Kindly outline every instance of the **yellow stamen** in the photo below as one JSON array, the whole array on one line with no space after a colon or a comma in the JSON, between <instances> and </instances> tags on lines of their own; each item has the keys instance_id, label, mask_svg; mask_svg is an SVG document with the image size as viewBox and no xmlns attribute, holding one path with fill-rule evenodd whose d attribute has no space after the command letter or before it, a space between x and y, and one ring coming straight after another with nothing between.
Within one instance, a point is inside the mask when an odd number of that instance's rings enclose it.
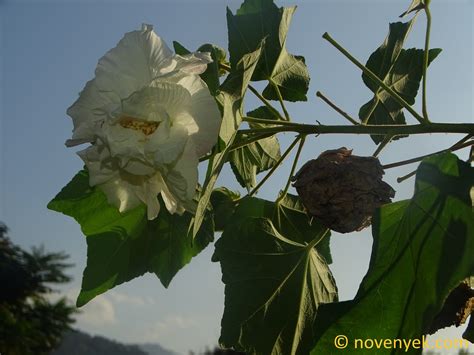
<instances>
[{"instance_id":1,"label":"yellow stamen","mask_svg":"<svg viewBox=\"0 0 474 355\"><path fill-rule=\"evenodd\" d=\"M153 134L159 126L160 122L146 121L142 120L129 116L122 116L119 121L120 125L125 128L129 128L135 130L140 131L147 136Z\"/></svg>"}]
</instances>

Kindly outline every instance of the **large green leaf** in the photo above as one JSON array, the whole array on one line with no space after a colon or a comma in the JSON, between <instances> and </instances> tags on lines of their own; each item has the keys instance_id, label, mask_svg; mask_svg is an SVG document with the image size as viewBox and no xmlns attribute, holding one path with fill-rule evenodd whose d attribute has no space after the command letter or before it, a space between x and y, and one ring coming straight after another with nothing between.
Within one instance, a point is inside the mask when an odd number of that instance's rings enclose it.
<instances>
[{"instance_id":1,"label":"large green leaf","mask_svg":"<svg viewBox=\"0 0 474 355\"><path fill-rule=\"evenodd\" d=\"M241 148L233 150L229 155L229 160L233 171L239 183L250 191L256 184L256 175L273 167L281 157L279 141L276 136L270 136L249 144ZM272 119L278 119L266 106L262 106L253 111L247 113L248 116L259 118ZM239 136L240 139L244 141L250 137L247 136ZM251 128L258 128L262 125L251 124Z\"/></svg>"},{"instance_id":2,"label":"large green leaf","mask_svg":"<svg viewBox=\"0 0 474 355\"><path fill-rule=\"evenodd\" d=\"M286 8L279 8L270 0L245 0L235 15L228 9L227 14L230 62L233 67L246 54L252 52L259 47L261 41L265 39L264 52L253 75L252 80L268 80L269 84L263 92L263 96L269 99L277 100L278 96L275 90L277 86L284 100L293 101L305 101L309 83L309 74L303 57L289 54L285 47L288 29L296 7Z\"/></svg>"},{"instance_id":3,"label":"large green leaf","mask_svg":"<svg viewBox=\"0 0 474 355\"><path fill-rule=\"evenodd\" d=\"M382 45L369 57L366 67L376 74L384 83L400 95L408 104L413 105L422 79L424 51L419 49L412 49L404 50L403 45L413 24L414 19L406 23L399 22L390 24L389 34ZM368 118L367 123L376 125L393 124L405 124L406 122L402 106L395 100L382 88L370 79L367 75L363 74L362 79L369 89L374 93L374 97L360 108L359 113L360 120L363 121ZM429 64L438 56L441 51L440 49L432 49L429 53ZM374 135L372 138L376 144L383 140L383 136Z\"/></svg>"},{"instance_id":4,"label":"large green leaf","mask_svg":"<svg viewBox=\"0 0 474 355\"><path fill-rule=\"evenodd\" d=\"M145 205L122 214L114 207L108 204L106 197L100 189L89 186L89 177L86 170L78 173L48 205L50 209L60 212L72 217L80 224L88 244L88 257L80 294L77 301L78 306L84 305L94 297L122 283L149 272L155 273L166 288L177 272L212 241L214 232L212 216L207 215L201 229L194 241L188 230L192 216L187 212L182 215L171 215L161 202L162 209L154 221L147 221Z\"/></svg>"},{"instance_id":5,"label":"large green leaf","mask_svg":"<svg viewBox=\"0 0 474 355\"><path fill-rule=\"evenodd\" d=\"M239 199L240 195L224 187L219 187L221 188L214 189L211 195L210 201L212 206L214 218L215 231L223 231L226 225L231 219L236 207L237 201Z\"/></svg>"},{"instance_id":6,"label":"large green leaf","mask_svg":"<svg viewBox=\"0 0 474 355\"><path fill-rule=\"evenodd\" d=\"M222 116L222 121L219 136L221 151L212 156L209 162L208 170L196 211L195 217L193 223L193 235L195 236L198 232L205 215L214 186L221 171L227 159L230 149L242 120L242 109L244 97L249 83L259 59L262 51L262 45L257 50L249 54L244 55L228 76L221 86L219 95L216 97Z\"/></svg>"},{"instance_id":7,"label":"large green leaf","mask_svg":"<svg viewBox=\"0 0 474 355\"><path fill-rule=\"evenodd\" d=\"M349 338L349 346L343 351L349 354L361 352L354 348L354 339L416 339L427 333L435 316L439 313L448 294L463 280L474 273L474 218L469 192L474 183L474 169L452 154L443 154L424 160L418 169L414 195L412 199L386 205L377 211L373 219L373 249L369 269L354 300L321 306L316 321L318 333L316 346L311 354L326 353L333 350L335 337L342 334ZM392 354L393 349L377 349L377 354ZM410 349L411 353L420 353L422 350Z\"/></svg>"},{"instance_id":8,"label":"large green leaf","mask_svg":"<svg viewBox=\"0 0 474 355\"><path fill-rule=\"evenodd\" d=\"M222 74L222 70L220 67L220 63L227 64L226 58L227 54L225 50L218 46L211 44L204 44L198 48L198 51L203 52L210 52L213 62L209 64L205 72L201 75L202 79L206 82L209 88L212 95L214 96L219 93L219 89L220 83L219 78Z\"/></svg>"},{"instance_id":9,"label":"large green leaf","mask_svg":"<svg viewBox=\"0 0 474 355\"><path fill-rule=\"evenodd\" d=\"M312 344L314 332L314 321L318 306L323 302L331 302L337 299L337 291L334 280L325 260L314 247L315 243L329 231L320 226L311 226L307 217L297 234L283 234L279 227L289 225L286 231L293 230L295 223L301 223L297 218L290 222L282 219L288 215L280 215L278 206L271 202L253 198L245 198L234 213L232 223L227 225L222 236L217 242L213 260L220 261L225 285L225 307L222 323L220 343L227 347L234 347L249 354L303 354L308 352ZM300 233L306 228L312 229L313 233ZM302 239L310 240L310 243L302 242ZM296 197L289 197L290 201Z\"/></svg>"},{"instance_id":10,"label":"large green leaf","mask_svg":"<svg viewBox=\"0 0 474 355\"><path fill-rule=\"evenodd\" d=\"M414 23L414 19L406 23L398 22L389 24L389 33L382 45L373 52L366 63L366 67L372 71L379 79L384 80L389 75L396 62L398 57L403 50L403 45L409 34ZM375 93L380 87L374 82L363 72L362 77L363 81L370 90Z\"/></svg>"},{"instance_id":11,"label":"large green leaf","mask_svg":"<svg viewBox=\"0 0 474 355\"><path fill-rule=\"evenodd\" d=\"M406 11L399 16L402 17L403 17L411 13L412 12L418 11L426 7L423 0L412 0L411 4L410 5Z\"/></svg>"},{"instance_id":12,"label":"large green leaf","mask_svg":"<svg viewBox=\"0 0 474 355\"><path fill-rule=\"evenodd\" d=\"M289 235L293 236L293 239L303 244L311 242L320 230L325 228L315 219L308 216L302 203L298 196L287 194L275 207L274 213L272 217L273 222L284 235ZM316 248L321 256L323 256L328 265L332 263L332 257L330 251L330 232L328 231L325 236L316 246Z\"/></svg>"},{"instance_id":13,"label":"large green leaf","mask_svg":"<svg viewBox=\"0 0 474 355\"><path fill-rule=\"evenodd\" d=\"M311 242L326 229L315 219L308 216L298 196L290 194L286 194L278 203L256 198L246 198L242 201L232 217L232 222L254 217L261 217L270 219L277 230L284 235L290 235L291 239L301 244L308 244ZM332 263L332 259L329 250L330 231L325 236L315 247L325 259L328 264Z\"/></svg>"}]
</instances>

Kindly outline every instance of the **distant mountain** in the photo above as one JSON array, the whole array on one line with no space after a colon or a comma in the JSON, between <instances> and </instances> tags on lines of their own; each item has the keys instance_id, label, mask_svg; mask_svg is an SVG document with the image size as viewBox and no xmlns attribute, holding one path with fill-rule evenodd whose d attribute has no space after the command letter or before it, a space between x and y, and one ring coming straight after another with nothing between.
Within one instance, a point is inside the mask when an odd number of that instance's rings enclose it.
<instances>
[{"instance_id":1,"label":"distant mountain","mask_svg":"<svg viewBox=\"0 0 474 355\"><path fill-rule=\"evenodd\" d=\"M157 344L137 344L138 347L148 355L178 355L178 353L168 350L162 347L161 345Z\"/></svg>"},{"instance_id":2,"label":"distant mountain","mask_svg":"<svg viewBox=\"0 0 474 355\"><path fill-rule=\"evenodd\" d=\"M65 334L59 347L49 355L179 355L176 353L165 349L158 344L130 345L123 344L100 336L92 336L77 330L72 330Z\"/></svg>"}]
</instances>

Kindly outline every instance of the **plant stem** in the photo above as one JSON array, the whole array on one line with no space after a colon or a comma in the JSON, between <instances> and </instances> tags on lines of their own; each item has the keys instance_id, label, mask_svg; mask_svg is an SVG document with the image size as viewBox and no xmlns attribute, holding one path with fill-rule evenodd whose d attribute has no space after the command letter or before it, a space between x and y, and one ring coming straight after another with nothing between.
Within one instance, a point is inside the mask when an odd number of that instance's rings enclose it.
<instances>
[{"instance_id":1,"label":"plant stem","mask_svg":"<svg viewBox=\"0 0 474 355\"><path fill-rule=\"evenodd\" d=\"M261 95L252 85L248 85L248 87L252 93L256 95L265 105L266 107L280 119L284 119L278 111L274 108L272 104ZM269 82L274 86L274 87L276 91L281 105L285 115L287 121L291 120L290 119L289 113L287 111L282 98L281 93L277 85L272 81ZM229 72L231 71L231 67L225 64L221 63L219 63L219 67Z\"/></svg>"},{"instance_id":2,"label":"plant stem","mask_svg":"<svg viewBox=\"0 0 474 355\"><path fill-rule=\"evenodd\" d=\"M411 172L410 173L403 176L397 178L397 182L400 183L406 180L415 175L417 170L415 170Z\"/></svg>"},{"instance_id":3,"label":"plant stem","mask_svg":"<svg viewBox=\"0 0 474 355\"><path fill-rule=\"evenodd\" d=\"M276 126L296 126L300 124L298 123L279 120L274 120L270 118L258 118L252 117L244 116L243 115L242 120L246 122L260 124Z\"/></svg>"},{"instance_id":4,"label":"plant stem","mask_svg":"<svg viewBox=\"0 0 474 355\"><path fill-rule=\"evenodd\" d=\"M375 97L372 104L367 112L367 113L363 119L362 120L362 124L365 125L367 124L370 118L374 112L377 107L378 103L379 105L379 101L378 97Z\"/></svg>"},{"instance_id":5,"label":"plant stem","mask_svg":"<svg viewBox=\"0 0 474 355\"><path fill-rule=\"evenodd\" d=\"M395 101L405 108L421 123L430 123L427 121L421 116L401 97L392 89L387 85L370 70L362 64L346 50L338 43L326 32L322 37L328 41L354 64L360 69L373 81L389 93Z\"/></svg>"},{"instance_id":6,"label":"plant stem","mask_svg":"<svg viewBox=\"0 0 474 355\"><path fill-rule=\"evenodd\" d=\"M287 110L282 97L281 92L277 84L274 83L270 78L270 82L277 94L277 96L284 114L287 121L291 121L290 116Z\"/></svg>"},{"instance_id":7,"label":"plant stem","mask_svg":"<svg viewBox=\"0 0 474 355\"><path fill-rule=\"evenodd\" d=\"M381 152L391 141L394 137L389 135L387 135L384 139L379 145L375 151L372 156L377 157Z\"/></svg>"},{"instance_id":8,"label":"plant stem","mask_svg":"<svg viewBox=\"0 0 474 355\"><path fill-rule=\"evenodd\" d=\"M242 133L256 133L260 134L267 133L294 132L304 134L359 134L382 135L390 135L394 136L399 135L424 134L433 133L455 133L474 134L474 124L468 123L452 124L454 123L437 123L409 125L357 125L353 126L345 125L318 125L302 124L290 122L274 121L259 119L252 119L252 122L257 123L270 124L275 126L274 127L239 130Z\"/></svg>"},{"instance_id":9,"label":"plant stem","mask_svg":"<svg viewBox=\"0 0 474 355\"><path fill-rule=\"evenodd\" d=\"M448 149L446 150L448 151L452 151L459 147L470 139L470 138L474 136L471 134L469 134L453 145ZM405 175L398 178L397 177L397 182L400 183L415 175L416 174L416 170L413 171ZM472 147L471 145L471 151L474 147L474 144Z\"/></svg>"},{"instance_id":10,"label":"plant stem","mask_svg":"<svg viewBox=\"0 0 474 355\"><path fill-rule=\"evenodd\" d=\"M321 234L310 242L307 246L308 249L312 249L313 248L317 245L328 235L329 231L329 230L327 227Z\"/></svg>"},{"instance_id":11,"label":"plant stem","mask_svg":"<svg viewBox=\"0 0 474 355\"><path fill-rule=\"evenodd\" d=\"M342 116L345 118L350 122L355 125L361 124L358 122L349 115L344 111L337 106L332 102L324 95L319 91L317 91L316 96L320 98L332 108Z\"/></svg>"},{"instance_id":12,"label":"plant stem","mask_svg":"<svg viewBox=\"0 0 474 355\"><path fill-rule=\"evenodd\" d=\"M229 72L231 71L231 67L230 66L220 62L219 65L219 67Z\"/></svg>"},{"instance_id":13,"label":"plant stem","mask_svg":"<svg viewBox=\"0 0 474 355\"><path fill-rule=\"evenodd\" d=\"M291 180L295 172L301 152L305 142L306 136L307 135L302 135L300 141L291 170L286 184L283 191L282 191L280 195L276 201L276 203L279 203L286 195L290 186L291 182Z\"/></svg>"},{"instance_id":14,"label":"plant stem","mask_svg":"<svg viewBox=\"0 0 474 355\"><path fill-rule=\"evenodd\" d=\"M280 158L271 169L259 183L250 191L249 196L253 196L259 189L270 177L281 164L301 138L301 136L297 136Z\"/></svg>"},{"instance_id":15,"label":"plant stem","mask_svg":"<svg viewBox=\"0 0 474 355\"><path fill-rule=\"evenodd\" d=\"M267 133L265 134L255 135L244 141L242 141L232 145L233 146L229 149L229 153L235 150L243 147L260 140L263 139L270 137L274 135L273 133ZM199 162L202 162L208 160L213 156L216 155L212 152L208 154L200 158L199 157Z\"/></svg>"},{"instance_id":16,"label":"plant stem","mask_svg":"<svg viewBox=\"0 0 474 355\"><path fill-rule=\"evenodd\" d=\"M423 73L423 80L422 84L423 88L422 99L422 110L424 119L429 122L427 107L427 92L426 88L427 84L427 70L429 63L429 45L430 41L431 21L431 14L428 2L425 5L424 10L426 15L427 23L426 27L425 44L424 54Z\"/></svg>"},{"instance_id":17,"label":"plant stem","mask_svg":"<svg viewBox=\"0 0 474 355\"><path fill-rule=\"evenodd\" d=\"M272 104L259 93L252 85L248 85L249 90L258 97L273 114L281 120L285 120L285 118L274 108Z\"/></svg>"},{"instance_id":18,"label":"plant stem","mask_svg":"<svg viewBox=\"0 0 474 355\"><path fill-rule=\"evenodd\" d=\"M235 144L231 147L229 152L231 152L235 150L243 147L260 140L263 139L273 136L275 134L267 134L256 135L251 137L244 141L239 142Z\"/></svg>"},{"instance_id":19,"label":"plant stem","mask_svg":"<svg viewBox=\"0 0 474 355\"><path fill-rule=\"evenodd\" d=\"M474 136L474 134L469 134L467 135L450 147L450 149L456 148L457 147L468 141L468 140Z\"/></svg>"},{"instance_id":20,"label":"plant stem","mask_svg":"<svg viewBox=\"0 0 474 355\"><path fill-rule=\"evenodd\" d=\"M414 158L394 163L388 164L382 166L383 169L388 169L405 165L418 162L421 161L426 158L431 156L443 153L456 151L474 145L474 141L470 141L459 145L455 145L447 149L442 150Z\"/></svg>"}]
</instances>

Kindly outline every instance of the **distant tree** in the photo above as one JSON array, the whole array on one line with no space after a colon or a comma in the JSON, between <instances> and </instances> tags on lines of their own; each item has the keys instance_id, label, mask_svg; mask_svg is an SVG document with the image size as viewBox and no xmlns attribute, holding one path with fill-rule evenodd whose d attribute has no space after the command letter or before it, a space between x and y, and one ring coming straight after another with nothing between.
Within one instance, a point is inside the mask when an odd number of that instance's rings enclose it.
<instances>
[{"instance_id":1,"label":"distant tree","mask_svg":"<svg viewBox=\"0 0 474 355\"><path fill-rule=\"evenodd\" d=\"M57 346L61 339L64 331L69 329L74 321L72 316L75 312L75 307L70 306L63 297L55 302L48 299L48 295L54 292L50 285L65 283L71 280L63 271L71 265L64 262L69 257L63 253L46 253L43 248L33 248L31 252L25 251L11 242L7 235L8 228L0 222L0 285L2 285L0 296L0 353L11 355L48 354Z\"/></svg>"},{"instance_id":2,"label":"distant tree","mask_svg":"<svg viewBox=\"0 0 474 355\"><path fill-rule=\"evenodd\" d=\"M245 353L236 351L231 349L223 349L219 347L216 347L212 350L211 351L208 347L202 354L203 355L245 355ZM190 351L189 355L194 355L196 354L192 351Z\"/></svg>"}]
</instances>

